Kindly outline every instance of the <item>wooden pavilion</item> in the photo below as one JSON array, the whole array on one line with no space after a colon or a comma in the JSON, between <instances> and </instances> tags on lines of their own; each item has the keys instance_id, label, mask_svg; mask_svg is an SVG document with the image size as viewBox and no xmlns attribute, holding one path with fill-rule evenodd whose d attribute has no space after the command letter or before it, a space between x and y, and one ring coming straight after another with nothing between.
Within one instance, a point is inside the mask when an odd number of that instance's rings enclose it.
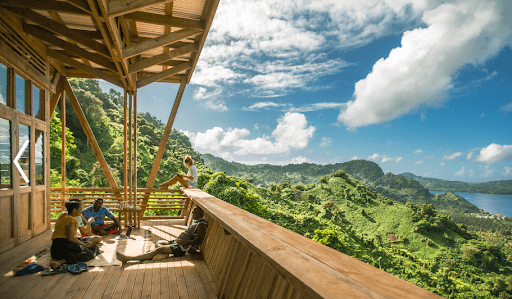
<instances>
[{"instance_id":1,"label":"wooden pavilion","mask_svg":"<svg viewBox=\"0 0 512 299\"><path fill-rule=\"evenodd\" d=\"M99 286L94 292L95 297L141 297L146 289L131 285L136 279L149 287L149 297L174 297L170 283L156 277L171 275L171 270L186 265L196 267L198 272L173 272L175 285L181 298L434 298L438 296L339 252L262 219L197 189L171 190L153 189L156 176L185 87L190 81L220 0L0 0L0 264L0 298L51 296L57 298L88 297L86 290ZM36 283L8 276L11 267L50 244L51 228L50 212L63 210L64 200L77 196L90 203L96 197L104 197L105 205L125 216L125 223L152 225L150 221L177 221L186 226L191 207L197 205L203 208L210 225L199 258L181 258L175 264L156 267L140 265L143 274L130 274L121 268L105 270L103 274L91 274L74 290L72 284L74 280L65 275L47 282L40 276ZM98 78L124 88L124 186L117 185L67 78ZM61 111L65 111L65 95L67 95L109 184L109 188L67 188L65 172L65 130L62 130L61 188L50 188L49 137L51 117L60 101ZM137 183L137 89L155 82L180 84L148 181ZM174 217L144 216L144 211L152 209L180 209L182 214ZM62 126L66 126L65 112L61 114ZM19 158L21 172L12 162ZM120 208L120 202L127 202L129 207ZM98 282L108 276L108 283ZM49 288L59 284L57 290Z\"/></svg>"}]
</instances>

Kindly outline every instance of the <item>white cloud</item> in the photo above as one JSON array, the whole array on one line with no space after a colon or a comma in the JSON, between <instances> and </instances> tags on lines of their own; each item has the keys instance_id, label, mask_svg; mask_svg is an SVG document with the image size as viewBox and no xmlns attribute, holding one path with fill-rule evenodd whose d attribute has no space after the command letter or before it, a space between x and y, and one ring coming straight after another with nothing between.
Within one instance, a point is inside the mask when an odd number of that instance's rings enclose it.
<instances>
[{"instance_id":1,"label":"white cloud","mask_svg":"<svg viewBox=\"0 0 512 299\"><path fill-rule=\"evenodd\" d=\"M300 164L305 163L309 160L307 158L300 156L298 157L292 158L291 163L292 164Z\"/></svg>"},{"instance_id":2,"label":"white cloud","mask_svg":"<svg viewBox=\"0 0 512 299\"><path fill-rule=\"evenodd\" d=\"M469 175L468 173L469 177L473 177L474 176L474 172L471 168L469 171Z\"/></svg>"},{"instance_id":3,"label":"white cloud","mask_svg":"<svg viewBox=\"0 0 512 299\"><path fill-rule=\"evenodd\" d=\"M388 157L383 157L382 161L381 162L381 163L385 163L390 161L394 161L396 159Z\"/></svg>"},{"instance_id":4,"label":"white cloud","mask_svg":"<svg viewBox=\"0 0 512 299\"><path fill-rule=\"evenodd\" d=\"M426 156L425 159L433 159L436 157L432 155L433 156Z\"/></svg>"},{"instance_id":5,"label":"white cloud","mask_svg":"<svg viewBox=\"0 0 512 299\"><path fill-rule=\"evenodd\" d=\"M368 160L370 160L374 161L378 159L380 159L381 156L377 153L374 154L370 156L368 156Z\"/></svg>"},{"instance_id":6,"label":"white cloud","mask_svg":"<svg viewBox=\"0 0 512 299\"><path fill-rule=\"evenodd\" d=\"M421 120L423 123L426 119L426 115L422 114L421 116Z\"/></svg>"},{"instance_id":7,"label":"white cloud","mask_svg":"<svg viewBox=\"0 0 512 299\"><path fill-rule=\"evenodd\" d=\"M457 152L453 154L448 156L448 155L445 154L442 159L443 160L454 160L459 157L463 155L463 153L461 152Z\"/></svg>"},{"instance_id":8,"label":"white cloud","mask_svg":"<svg viewBox=\"0 0 512 299\"><path fill-rule=\"evenodd\" d=\"M234 155L261 154L277 154L286 152L292 149L301 149L306 147L316 130L314 126L308 126L306 118L303 114L295 113L286 113L283 117L278 120L278 124L271 136L258 137L254 139L242 139L250 134L250 131L246 129L230 128L226 131L219 127L212 128L203 133L200 132L196 134L186 131L184 132L190 139L196 149L212 150L219 152L224 151L224 154L229 153L228 148L235 149ZM274 137L274 141L270 140Z\"/></svg>"},{"instance_id":9,"label":"white cloud","mask_svg":"<svg viewBox=\"0 0 512 299\"><path fill-rule=\"evenodd\" d=\"M470 151L467 156L466 159L467 160L469 160L473 158L474 152L472 151Z\"/></svg>"},{"instance_id":10,"label":"white cloud","mask_svg":"<svg viewBox=\"0 0 512 299\"><path fill-rule=\"evenodd\" d=\"M445 165L445 163L440 163L440 166L444 167Z\"/></svg>"},{"instance_id":11,"label":"white cloud","mask_svg":"<svg viewBox=\"0 0 512 299\"><path fill-rule=\"evenodd\" d=\"M373 161L380 160L381 163L385 163L387 162L394 161L397 163L399 163L402 159L402 157L393 157L395 158L388 157L385 155L380 155L377 153L374 154L368 157L367 160L371 160Z\"/></svg>"},{"instance_id":12,"label":"white cloud","mask_svg":"<svg viewBox=\"0 0 512 299\"><path fill-rule=\"evenodd\" d=\"M461 170L460 170L453 175L457 176L464 176L465 172L465 167L462 167Z\"/></svg>"},{"instance_id":13,"label":"white cloud","mask_svg":"<svg viewBox=\"0 0 512 299\"><path fill-rule=\"evenodd\" d=\"M226 148L234 146L238 143L240 139L250 134L249 130L245 129L229 129L225 132L221 127L215 127L210 129L203 133L199 132L200 133L195 134L188 132L183 134L188 136L193 144L195 148L202 149L208 149L217 151L221 151L226 149Z\"/></svg>"},{"instance_id":14,"label":"white cloud","mask_svg":"<svg viewBox=\"0 0 512 299\"><path fill-rule=\"evenodd\" d=\"M512 175L512 167L510 167L504 166L505 170L506 171L502 174L505 176L509 176Z\"/></svg>"},{"instance_id":15,"label":"white cloud","mask_svg":"<svg viewBox=\"0 0 512 299\"><path fill-rule=\"evenodd\" d=\"M262 109L267 109L271 107L279 107L288 106L285 104L281 104L269 101L265 101L267 102L258 102L254 104L249 107L245 107L241 109L244 110L249 110L247 111Z\"/></svg>"},{"instance_id":16,"label":"white cloud","mask_svg":"<svg viewBox=\"0 0 512 299\"><path fill-rule=\"evenodd\" d=\"M485 112L481 112L483 113L479 116L482 118L485 117Z\"/></svg>"},{"instance_id":17,"label":"white cloud","mask_svg":"<svg viewBox=\"0 0 512 299\"><path fill-rule=\"evenodd\" d=\"M306 105L301 107L293 108L290 109L291 112L308 112L321 110L328 109L340 109L344 107L346 107L346 103L325 102L321 103L317 103Z\"/></svg>"},{"instance_id":18,"label":"white cloud","mask_svg":"<svg viewBox=\"0 0 512 299\"><path fill-rule=\"evenodd\" d=\"M321 146L323 147L328 146L331 144L331 139L327 137L322 137L322 141L320 145Z\"/></svg>"},{"instance_id":19,"label":"white cloud","mask_svg":"<svg viewBox=\"0 0 512 299\"><path fill-rule=\"evenodd\" d=\"M502 48L510 43L510 36L512 32L512 18L509 13L512 8L512 2L507 0L498 1L484 0L459 0L452 3L442 2L438 7L430 7L423 15L422 20L429 26L405 32L402 38L401 47L393 49L386 59L382 58L375 63L371 72L363 79L356 83L354 95L355 99L348 102L347 107L338 117L338 121L350 127L359 127L394 119L402 115L416 110L422 106L437 106L447 98L448 91L453 87L453 78L458 70L469 64L478 65L497 55Z\"/></svg>"},{"instance_id":20,"label":"white cloud","mask_svg":"<svg viewBox=\"0 0 512 299\"><path fill-rule=\"evenodd\" d=\"M358 160L359 159L358 156L354 156L350 159L353 160Z\"/></svg>"},{"instance_id":21,"label":"white cloud","mask_svg":"<svg viewBox=\"0 0 512 299\"><path fill-rule=\"evenodd\" d=\"M499 110L504 112L507 113L512 111L512 101L511 103L501 106Z\"/></svg>"},{"instance_id":22,"label":"white cloud","mask_svg":"<svg viewBox=\"0 0 512 299\"><path fill-rule=\"evenodd\" d=\"M415 164L422 164L425 162L423 161L416 161Z\"/></svg>"},{"instance_id":23,"label":"white cloud","mask_svg":"<svg viewBox=\"0 0 512 299\"><path fill-rule=\"evenodd\" d=\"M486 166L482 168L482 167L480 168L484 170L484 174L482 174L482 176L487 177L493 176L492 175L494 171L493 169L490 169L490 165L486 165Z\"/></svg>"},{"instance_id":24,"label":"white cloud","mask_svg":"<svg viewBox=\"0 0 512 299\"><path fill-rule=\"evenodd\" d=\"M347 50L362 46L385 36L398 34L420 21L421 10L426 7L426 0L368 0L364 1L314 0L262 0L258 1L244 0L223 0L219 4L214 20L196 68L192 83L204 86L221 86L226 89L258 96L273 96L286 94L295 89L328 88L320 78L327 75L339 73L342 68L348 66L347 62L329 57L326 53ZM244 84L254 88L240 89L232 83Z\"/></svg>"},{"instance_id":25,"label":"white cloud","mask_svg":"<svg viewBox=\"0 0 512 299\"><path fill-rule=\"evenodd\" d=\"M490 164L504 160L508 160L512 159L512 145L501 145L493 143L488 146L480 150L480 154L475 159L480 162L484 162Z\"/></svg>"},{"instance_id":26,"label":"white cloud","mask_svg":"<svg viewBox=\"0 0 512 299\"><path fill-rule=\"evenodd\" d=\"M423 152L423 150L421 149L419 149L415 151L414 150L413 154L418 154Z\"/></svg>"}]
</instances>

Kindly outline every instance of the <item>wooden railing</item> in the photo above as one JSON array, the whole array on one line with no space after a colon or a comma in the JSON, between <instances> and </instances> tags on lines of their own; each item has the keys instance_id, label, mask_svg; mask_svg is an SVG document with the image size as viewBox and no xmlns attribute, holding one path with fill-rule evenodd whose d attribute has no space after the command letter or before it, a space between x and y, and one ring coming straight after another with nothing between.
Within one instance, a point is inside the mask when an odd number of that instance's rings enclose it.
<instances>
[{"instance_id":1,"label":"wooden railing","mask_svg":"<svg viewBox=\"0 0 512 299\"><path fill-rule=\"evenodd\" d=\"M155 211L155 214L171 210L180 210L179 216L159 215L143 216L142 219L164 219L183 218L188 214L186 211L190 201L186 195L179 189L154 189L138 188L136 198L134 191L131 195L132 200L131 205L134 206L134 199L137 198L137 204L137 208L141 208L145 211ZM78 198L82 200L85 206L92 205L96 198L102 198L104 202L103 206L116 213L120 208L120 204L124 199L124 189L102 188L72 188L50 187L50 198L51 204L50 208L52 212L65 210L64 203L68 200L74 198ZM144 202L144 198L148 198L147 202ZM128 199L130 194L126 194Z\"/></svg>"},{"instance_id":2,"label":"wooden railing","mask_svg":"<svg viewBox=\"0 0 512 299\"><path fill-rule=\"evenodd\" d=\"M349 256L277 225L225 202L197 189L183 189L184 193L192 200L192 206L197 205L205 211L205 216L209 224L206 236L201 247L201 251L218 288L218 298L270 298L305 299L328 298L443 298L435 294Z\"/></svg>"}]
</instances>

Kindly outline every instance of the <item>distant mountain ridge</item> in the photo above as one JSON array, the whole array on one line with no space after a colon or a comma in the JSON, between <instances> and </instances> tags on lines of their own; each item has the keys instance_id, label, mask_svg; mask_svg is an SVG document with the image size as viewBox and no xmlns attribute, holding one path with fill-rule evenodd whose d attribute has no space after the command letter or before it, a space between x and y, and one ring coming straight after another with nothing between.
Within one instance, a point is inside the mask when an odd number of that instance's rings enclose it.
<instances>
[{"instance_id":1,"label":"distant mountain ridge","mask_svg":"<svg viewBox=\"0 0 512 299\"><path fill-rule=\"evenodd\" d=\"M478 183L454 181L445 180L425 177L418 176L411 173L403 173L399 175L407 177L413 178L426 188L433 191L461 192L495 194L512 195L512 180L491 181L482 183Z\"/></svg>"},{"instance_id":2,"label":"distant mountain ridge","mask_svg":"<svg viewBox=\"0 0 512 299\"><path fill-rule=\"evenodd\" d=\"M201 155L201 157L214 172L224 172L228 175L252 180L253 184L269 187L283 183L311 185L321 181L338 170L342 170L353 179L363 182L369 188L395 201L403 203L410 202L417 204L431 204L439 211L445 213L479 213L481 210L461 197L450 193L448 196L444 194L434 195L414 178L389 173L385 174L376 162L364 160L356 160L330 165L321 165L309 163L287 165L283 166L273 165L246 165L234 162L229 162L209 154Z\"/></svg>"}]
</instances>

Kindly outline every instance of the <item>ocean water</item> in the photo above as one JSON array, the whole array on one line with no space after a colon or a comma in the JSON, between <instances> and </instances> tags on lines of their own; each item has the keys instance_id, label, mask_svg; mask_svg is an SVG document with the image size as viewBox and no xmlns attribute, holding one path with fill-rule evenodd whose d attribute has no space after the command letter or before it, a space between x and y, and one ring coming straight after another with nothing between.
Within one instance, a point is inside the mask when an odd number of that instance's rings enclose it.
<instances>
[{"instance_id":1,"label":"ocean water","mask_svg":"<svg viewBox=\"0 0 512 299\"><path fill-rule=\"evenodd\" d=\"M475 205L479 208L483 210L492 214L498 214L509 217L512 216L512 195L503 195L485 194L477 193L457 192L453 193L464 198L469 202ZM441 194L446 192L444 191L430 191L430 193L435 194Z\"/></svg>"}]
</instances>

